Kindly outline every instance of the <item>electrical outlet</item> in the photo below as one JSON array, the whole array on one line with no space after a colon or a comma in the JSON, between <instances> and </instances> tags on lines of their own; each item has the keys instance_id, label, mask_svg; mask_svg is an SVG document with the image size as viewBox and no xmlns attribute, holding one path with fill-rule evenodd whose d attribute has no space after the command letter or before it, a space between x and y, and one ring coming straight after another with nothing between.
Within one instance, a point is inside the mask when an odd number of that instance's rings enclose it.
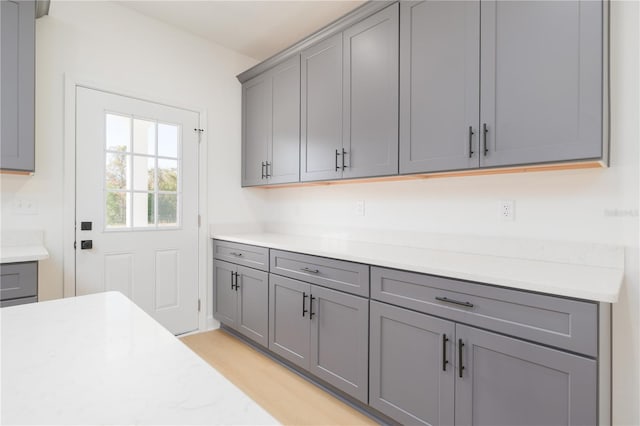
<instances>
[{"instance_id":1,"label":"electrical outlet","mask_svg":"<svg viewBox=\"0 0 640 426\"><path fill-rule=\"evenodd\" d=\"M503 221L515 221L515 200L502 200L500 206L500 216Z\"/></svg>"},{"instance_id":2,"label":"electrical outlet","mask_svg":"<svg viewBox=\"0 0 640 426\"><path fill-rule=\"evenodd\" d=\"M354 215L357 216L365 216L365 201L363 200L357 200L354 207Z\"/></svg>"}]
</instances>

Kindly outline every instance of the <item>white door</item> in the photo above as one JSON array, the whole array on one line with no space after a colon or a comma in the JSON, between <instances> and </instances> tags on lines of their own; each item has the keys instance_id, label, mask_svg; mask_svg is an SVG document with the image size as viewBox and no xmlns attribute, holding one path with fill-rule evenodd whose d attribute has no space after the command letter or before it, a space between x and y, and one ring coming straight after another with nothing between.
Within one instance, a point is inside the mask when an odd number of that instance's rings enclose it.
<instances>
[{"instance_id":1,"label":"white door","mask_svg":"<svg viewBox=\"0 0 640 426\"><path fill-rule=\"evenodd\" d=\"M198 329L198 143L199 113L91 89L77 87L76 95L76 295L113 290L121 291L175 335Z\"/></svg>"}]
</instances>

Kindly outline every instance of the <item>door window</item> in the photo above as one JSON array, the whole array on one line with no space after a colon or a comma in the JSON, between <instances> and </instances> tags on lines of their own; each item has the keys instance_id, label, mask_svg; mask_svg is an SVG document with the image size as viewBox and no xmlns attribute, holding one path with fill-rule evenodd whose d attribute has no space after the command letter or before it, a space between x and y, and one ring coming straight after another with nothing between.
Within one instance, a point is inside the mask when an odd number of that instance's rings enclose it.
<instances>
[{"instance_id":1,"label":"door window","mask_svg":"<svg viewBox=\"0 0 640 426\"><path fill-rule=\"evenodd\" d=\"M174 229L180 227L181 186L180 129L178 124L165 123L111 112L106 112L106 119L104 191L105 230Z\"/></svg>"}]
</instances>

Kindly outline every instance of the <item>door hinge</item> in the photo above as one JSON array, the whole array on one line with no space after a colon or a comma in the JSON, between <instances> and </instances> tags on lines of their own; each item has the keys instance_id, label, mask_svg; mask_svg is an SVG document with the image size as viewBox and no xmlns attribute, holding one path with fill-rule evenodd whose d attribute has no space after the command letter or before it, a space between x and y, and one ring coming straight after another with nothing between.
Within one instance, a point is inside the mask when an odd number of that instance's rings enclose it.
<instances>
[{"instance_id":1,"label":"door hinge","mask_svg":"<svg viewBox=\"0 0 640 426\"><path fill-rule=\"evenodd\" d=\"M201 310L201 301L202 300L198 299L198 312L202 311Z\"/></svg>"},{"instance_id":2,"label":"door hinge","mask_svg":"<svg viewBox=\"0 0 640 426\"><path fill-rule=\"evenodd\" d=\"M198 218L198 227L201 227L201 216L199 213Z\"/></svg>"},{"instance_id":3,"label":"door hinge","mask_svg":"<svg viewBox=\"0 0 640 426\"><path fill-rule=\"evenodd\" d=\"M197 132L198 136L198 142L200 143L202 140L202 134L204 131L204 129L194 128L194 132Z\"/></svg>"}]
</instances>

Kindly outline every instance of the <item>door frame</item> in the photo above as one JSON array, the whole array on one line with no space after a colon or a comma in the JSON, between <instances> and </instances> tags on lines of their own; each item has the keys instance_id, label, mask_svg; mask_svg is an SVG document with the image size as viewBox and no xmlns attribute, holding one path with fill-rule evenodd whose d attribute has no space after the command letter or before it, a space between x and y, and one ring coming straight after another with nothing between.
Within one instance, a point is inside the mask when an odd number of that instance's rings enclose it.
<instances>
[{"instance_id":1,"label":"door frame","mask_svg":"<svg viewBox=\"0 0 640 426\"><path fill-rule=\"evenodd\" d=\"M182 103L135 91L127 88L115 87L111 84L97 81L65 73L64 80L63 186L63 298L74 297L76 293L75 258L76 192L76 90L80 87L104 92L191 111L199 114L199 127L205 130L201 135L198 151L199 170L198 177L198 209L201 220L198 232L198 297L199 301L198 324L198 330L206 330L208 325L207 317L209 302L207 298L207 282L208 272L211 267L208 261L210 248L208 242L208 205L207 201L208 181L207 167L208 155L208 135L207 128L208 120L206 108L195 108Z\"/></svg>"}]
</instances>

